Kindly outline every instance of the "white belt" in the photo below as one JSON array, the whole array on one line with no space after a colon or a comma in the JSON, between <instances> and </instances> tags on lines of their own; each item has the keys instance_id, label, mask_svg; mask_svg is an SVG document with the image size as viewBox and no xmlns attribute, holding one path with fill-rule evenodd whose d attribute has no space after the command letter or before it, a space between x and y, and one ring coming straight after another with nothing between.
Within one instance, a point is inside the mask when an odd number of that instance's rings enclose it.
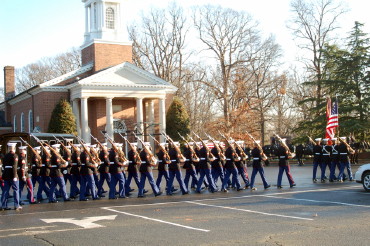
<instances>
[{"instance_id":1,"label":"white belt","mask_svg":"<svg viewBox=\"0 0 370 246\"><path fill-rule=\"evenodd\" d=\"M321 155L321 153L315 153L315 155Z\"/></svg>"},{"instance_id":2,"label":"white belt","mask_svg":"<svg viewBox=\"0 0 370 246\"><path fill-rule=\"evenodd\" d=\"M115 164L115 162L110 162L110 164Z\"/></svg>"},{"instance_id":3,"label":"white belt","mask_svg":"<svg viewBox=\"0 0 370 246\"><path fill-rule=\"evenodd\" d=\"M14 168L11 166L5 166L5 168L9 168L7 169Z\"/></svg>"},{"instance_id":4,"label":"white belt","mask_svg":"<svg viewBox=\"0 0 370 246\"><path fill-rule=\"evenodd\" d=\"M80 164L83 166L85 166L85 164Z\"/></svg>"},{"instance_id":5,"label":"white belt","mask_svg":"<svg viewBox=\"0 0 370 246\"><path fill-rule=\"evenodd\" d=\"M330 154L322 154L328 156Z\"/></svg>"},{"instance_id":6,"label":"white belt","mask_svg":"<svg viewBox=\"0 0 370 246\"><path fill-rule=\"evenodd\" d=\"M129 163L134 163L131 161L129 161Z\"/></svg>"},{"instance_id":7,"label":"white belt","mask_svg":"<svg viewBox=\"0 0 370 246\"><path fill-rule=\"evenodd\" d=\"M347 155L347 153L340 153L340 155Z\"/></svg>"},{"instance_id":8,"label":"white belt","mask_svg":"<svg viewBox=\"0 0 370 246\"><path fill-rule=\"evenodd\" d=\"M45 164L40 165L43 167L45 167Z\"/></svg>"},{"instance_id":9,"label":"white belt","mask_svg":"<svg viewBox=\"0 0 370 246\"><path fill-rule=\"evenodd\" d=\"M159 163L163 162L161 161L163 160L158 160Z\"/></svg>"},{"instance_id":10,"label":"white belt","mask_svg":"<svg viewBox=\"0 0 370 246\"><path fill-rule=\"evenodd\" d=\"M176 162L176 160L171 160L172 162Z\"/></svg>"},{"instance_id":11,"label":"white belt","mask_svg":"<svg viewBox=\"0 0 370 246\"><path fill-rule=\"evenodd\" d=\"M253 160L259 160L260 158L258 156L257 158L253 158Z\"/></svg>"},{"instance_id":12,"label":"white belt","mask_svg":"<svg viewBox=\"0 0 370 246\"><path fill-rule=\"evenodd\" d=\"M34 165L33 163L32 167L36 167L35 163Z\"/></svg>"},{"instance_id":13,"label":"white belt","mask_svg":"<svg viewBox=\"0 0 370 246\"><path fill-rule=\"evenodd\" d=\"M146 164L148 162L144 161L141 161L142 164Z\"/></svg>"},{"instance_id":14,"label":"white belt","mask_svg":"<svg viewBox=\"0 0 370 246\"><path fill-rule=\"evenodd\" d=\"M185 161L190 161L190 159L185 159Z\"/></svg>"},{"instance_id":15,"label":"white belt","mask_svg":"<svg viewBox=\"0 0 370 246\"><path fill-rule=\"evenodd\" d=\"M100 162L100 164L104 164L104 162Z\"/></svg>"},{"instance_id":16,"label":"white belt","mask_svg":"<svg viewBox=\"0 0 370 246\"><path fill-rule=\"evenodd\" d=\"M287 156L280 156L280 158L285 158Z\"/></svg>"},{"instance_id":17,"label":"white belt","mask_svg":"<svg viewBox=\"0 0 370 246\"><path fill-rule=\"evenodd\" d=\"M230 161L231 159L230 158L226 158L226 160Z\"/></svg>"},{"instance_id":18,"label":"white belt","mask_svg":"<svg viewBox=\"0 0 370 246\"><path fill-rule=\"evenodd\" d=\"M77 163L72 163L72 166L77 166Z\"/></svg>"},{"instance_id":19,"label":"white belt","mask_svg":"<svg viewBox=\"0 0 370 246\"><path fill-rule=\"evenodd\" d=\"M200 160L206 160L206 158L200 158Z\"/></svg>"},{"instance_id":20,"label":"white belt","mask_svg":"<svg viewBox=\"0 0 370 246\"><path fill-rule=\"evenodd\" d=\"M59 167L56 165L51 165L52 169L53 168Z\"/></svg>"}]
</instances>

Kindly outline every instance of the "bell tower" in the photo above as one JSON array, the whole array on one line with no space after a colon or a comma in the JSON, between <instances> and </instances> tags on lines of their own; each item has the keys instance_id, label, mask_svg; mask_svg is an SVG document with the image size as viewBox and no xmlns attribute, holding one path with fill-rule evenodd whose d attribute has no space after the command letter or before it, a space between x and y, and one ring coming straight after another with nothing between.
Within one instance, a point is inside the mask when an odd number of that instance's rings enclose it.
<instances>
[{"instance_id":1,"label":"bell tower","mask_svg":"<svg viewBox=\"0 0 370 246\"><path fill-rule=\"evenodd\" d=\"M132 43L128 39L128 35L126 30L125 15L122 13L125 8L124 4L125 0L82 0L85 7L85 26L84 43L81 47L82 57L82 65L83 65L93 62L94 66L93 70L95 72L105 68L125 62L132 62Z\"/></svg>"}]
</instances>

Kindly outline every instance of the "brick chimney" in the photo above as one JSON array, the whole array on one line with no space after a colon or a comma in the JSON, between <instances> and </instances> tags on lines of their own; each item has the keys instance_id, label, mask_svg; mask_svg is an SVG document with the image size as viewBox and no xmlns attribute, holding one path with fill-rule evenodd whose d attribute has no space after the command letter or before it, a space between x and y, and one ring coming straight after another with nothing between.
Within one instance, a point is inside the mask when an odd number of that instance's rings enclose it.
<instances>
[{"instance_id":1,"label":"brick chimney","mask_svg":"<svg viewBox=\"0 0 370 246\"><path fill-rule=\"evenodd\" d=\"M7 100L15 96L15 71L14 66L5 66L4 69L4 100Z\"/></svg>"}]
</instances>

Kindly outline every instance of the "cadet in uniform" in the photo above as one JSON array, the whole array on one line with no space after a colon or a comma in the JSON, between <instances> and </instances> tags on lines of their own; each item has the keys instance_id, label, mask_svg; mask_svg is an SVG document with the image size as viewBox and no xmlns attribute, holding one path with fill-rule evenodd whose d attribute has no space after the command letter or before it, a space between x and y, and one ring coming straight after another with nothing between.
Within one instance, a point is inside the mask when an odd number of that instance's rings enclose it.
<instances>
[{"instance_id":1,"label":"cadet in uniform","mask_svg":"<svg viewBox=\"0 0 370 246\"><path fill-rule=\"evenodd\" d=\"M250 186L252 190L257 190L256 186L255 188L254 185L255 177L258 172L259 172L264 185L265 190L271 186L267 183L264 173L264 169L263 166L261 162L263 158L263 154L258 147L259 141L257 141L255 142L255 146L253 149L251 153L253 158L253 164L252 162L253 168L251 179Z\"/></svg>"},{"instance_id":2,"label":"cadet in uniform","mask_svg":"<svg viewBox=\"0 0 370 246\"><path fill-rule=\"evenodd\" d=\"M339 161L338 143L338 142L337 138L332 138L333 143L331 153L330 173L329 180L331 182L333 182L338 179L337 178L335 174L336 167L338 166L339 171L340 170Z\"/></svg>"},{"instance_id":3,"label":"cadet in uniform","mask_svg":"<svg viewBox=\"0 0 370 246\"><path fill-rule=\"evenodd\" d=\"M3 192L4 184L2 177L3 169L3 165L2 161L3 159L3 155L4 154L0 153L0 187L2 192ZM1 146L3 145L0 145L0 149L1 151Z\"/></svg>"},{"instance_id":4,"label":"cadet in uniform","mask_svg":"<svg viewBox=\"0 0 370 246\"><path fill-rule=\"evenodd\" d=\"M48 198L49 196L49 191L50 193L49 187L50 179L49 175L50 171L48 167L50 160L50 156L49 158L50 152L49 147L46 147L45 145L43 155L41 156L42 158L42 162L40 170L40 181L37 193L37 201L40 202L43 200L42 194L43 190Z\"/></svg>"},{"instance_id":5,"label":"cadet in uniform","mask_svg":"<svg viewBox=\"0 0 370 246\"><path fill-rule=\"evenodd\" d=\"M206 177L207 181L208 181L209 189L212 193L218 191L217 187L215 185L213 178L211 174L211 162L215 160L215 158L207 148L208 147L204 146L200 149L199 154L199 156L200 176L198 180L196 192L199 193L201 192L202 184L205 177ZM205 140L203 144L206 144Z\"/></svg>"},{"instance_id":6,"label":"cadet in uniform","mask_svg":"<svg viewBox=\"0 0 370 246\"><path fill-rule=\"evenodd\" d=\"M126 193L127 193L134 190L132 189L131 188L131 182L133 178L139 190L140 184L139 178L138 171L139 173L138 166L140 163L134 153L131 149L128 153L128 158L129 162L127 170L128 174L126 182Z\"/></svg>"},{"instance_id":7,"label":"cadet in uniform","mask_svg":"<svg viewBox=\"0 0 370 246\"><path fill-rule=\"evenodd\" d=\"M77 183L80 182L80 169L81 165L80 156L80 150L81 144L73 144L73 148L74 150L71 156L71 168L70 172L71 176L70 183L71 187L70 188L70 198L75 199L76 197L80 192L79 187L78 189Z\"/></svg>"},{"instance_id":8,"label":"cadet in uniform","mask_svg":"<svg viewBox=\"0 0 370 246\"><path fill-rule=\"evenodd\" d=\"M71 183L71 173L70 173L72 165L71 158L72 154L70 145L66 145L64 149L63 156L62 156L65 161L66 161L65 166L62 167L61 170L62 173L64 178L65 185L67 185L67 181L69 181ZM71 142L74 140L72 139L66 139L66 141ZM63 193L62 188L59 191L60 195L61 194ZM72 189L72 184L71 186L70 184L70 189ZM71 194L71 191L70 192Z\"/></svg>"},{"instance_id":9,"label":"cadet in uniform","mask_svg":"<svg viewBox=\"0 0 370 246\"><path fill-rule=\"evenodd\" d=\"M279 171L278 175L277 188L281 189L282 187L281 182L282 184L282 177L285 170L285 172L287 177L291 188L295 186L296 185L292 177L290 170L289 159L292 159L292 157L285 148L281 145L280 145L277 151L277 154L279 158ZM282 141L285 141L285 139L282 139Z\"/></svg>"},{"instance_id":10,"label":"cadet in uniform","mask_svg":"<svg viewBox=\"0 0 370 246\"><path fill-rule=\"evenodd\" d=\"M322 140L323 142L322 151L321 168L321 182L324 183L326 175L325 176L326 169L328 166L330 170L331 162L331 156L332 148L329 144L328 146L328 139L326 138ZM329 177L329 181L331 180Z\"/></svg>"},{"instance_id":11,"label":"cadet in uniform","mask_svg":"<svg viewBox=\"0 0 370 246\"><path fill-rule=\"evenodd\" d=\"M143 143L147 146L143 148L143 149L140 154L141 163L139 171L140 171L141 175L140 184L138 193L138 197L144 197L144 193L145 183L146 179L148 179L150 185L151 185L154 195L157 196L161 195L162 193L159 189L154 180L152 170L152 166L155 166L157 161L155 157L150 152L150 144L148 143Z\"/></svg>"},{"instance_id":12,"label":"cadet in uniform","mask_svg":"<svg viewBox=\"0 0 370 246\"><path fill-rule=\"evenodd\" d=\"M10 188L14 189L13 190L14 202L14 208L17 210L21 210L22 208L19 203L20 200L19 195L18 188L19 190L19 181L17 172L18 162L18 157L16 153L15 152L16 147L16 143L12 143L10 142L6 145L8 145L9 151L4 157L3 162L3 166L4 170L2 175L3 183L4 181L4 186L2 196L1 198L2 210L11 210L8 206L8 201Z\"/></svg>"},{"instance_id":13,"label":"cadet in uniform","mask_svg":"<svg viewBox=\"0 0 370 246\"><path fill-rule=\"evenodd\" d=\"M245 186L245 188L248 188L250 184L248 175L245 162L248 158L247 154L244 152L242 148L236 148L236 152L237 154L240 158L240 160L235 161L235 166L237 167L238 173L242 178L244 182ZM244 143L244 141L237 141L236 144L243 145ZM232 184L234 188L235 185L236 184Z\"/></svg>"},{"instance_id":14,"label":"cadet in uniform","mask_svg":"<svg viewBox=\"0 0 370 246\"><path fill-rule=\"evenodd\" d=\"M320 146L321 138L317 138L315 139L316 145L313 146L313 152L314 156L313 161L313 182L316 183L317 181L316 175L317 173L317 169L319 165L321 169L322 150L322 147Z\"/></svg>"},{"instance_id":15,"label":"cadet in uniform","mask_svg":"<svg viewBox=\"0 0 370 246\"><path fill-rule=\"evenodd\" d=\"M85 197L87 189L91 191L93 200L97 200L98 198L96 190L95 183L93 175L93 169L95 168L95 164L92 159L91 161L89 155L90 148L89 150L89 144L84 144L84 148L87 150L82 151L80 155L81 166L80 173L81 182L80 193L80 201L88 201L88 198Z\"/></svg>"},{"instance_id":16,"label":"cadet in uniform","mask_svg":"<svg viewBox=\"0 0 370 246\"><path fill-rule=\"evenodd\" d=\"M164 151L166 147L166 143L160 143L161 147L162 146L157 154L158 162L158 174L156 182L157 187L161 190L161 186L162 178L164 178L166 182L166 191L169 179L169 175L168 164L172 163L171 162L170 158L167 151L166 150L167 153L164 152Z\"/></svg>"},{"instance_id":17,"label":"cadet in uniform","mask_svg":"<svg viewBox=\"0 0 370 246\"><path fill-rule=\"evenodd\" d=\"M198 183L198 179L196 175L196 170L194 162L195 163L199 163L199 159L196 153L192 147L191 144L193 143L189 143L189 146L186 142L185 145L185 147L183 155L184 155L185 161L183 167L186 170L185 173L184 183L187 190L189 189L189 181L191 176L192 178L192 182L197 183Z\"/></svg>"},{"instance_id":18,"label":"cadet in uniform","mask_svg":"<svg viewBox=\"0 0 370 246\"><path fill-rule=\"evenodd\" d=\"M100 174L100 178L98 186L98 196L100 197L104 197L103 193L104 189L103 190L104 182L105 181L106 181L108 185L109 188L111 180L111 175L109 172L109 155L107 147L107 143L102 143L102 146L99 155L100 165L98 169L98 170Z\"/></svg>"},{"instance_id":19,"label":"cadet in uniform","mask_svg":"<svg viewBox=\"0 0 370 246\"><path fill-rule=\"evenodd\" d=\"M173 142L171 147L169 151L169 155L171 159L171 164L169 164L169 180L166 193L168 195L172 195L173 190L172 189L173 182L175 177L176 177L183 195L188 194L188 192L182 179L182 175L180 167L180 162L184 162L185 159L183 155L177 150L179 145L179 143L177 142Z\"/></svg>"},{"instance_id":20,"label":"cadet in uniform","mask_svg":"<svg viewBox=\"0 0 370 246\"><path fill-rule=\"evenodd\" d=\"M338 176L338 180L339 182L343 182L344 169L346 168L347 169L348 177L350 181L353 181L353 178L351 168L351 164L349 160L349 154L353 154L355 152L351 149L349 149L345 143L346 139L346 137L341 137L341 138L343 142L339 144L338 149L339 153L340 171Z\"/></svg>"},{"instance_id":21,"label":"cadet in uniform","mask_svg":"<svg viewBox=\"0 0 370 246\"><path fill-rule=\"evenodd\" d=\"M36 184L37 182L40 187L41 182L40 171L42 164L42 160L38 158L36 154L33 154L31 158L31 173L32 177L31 178L32 184L35 190ZM41 147L39 146L33 148L36 153L41 157L40 155L41 153ZM37 200L36 203L40 203L41 202Z\"/></svg>"},{"instance_id":22,"label":"cadet in uniform","mask_svg":"<svg viewBox=\"0 0 370 246\"><path fill-rule=\"evenodd\" d=\"M27 153L27 146L20 146L19 149L19 157L18 162L17 173L19 178L19 191L20 205L24 205L21 201L22 197L22 192L25 185L27 186L28 194L27 193L27 198L30 204L34 204L36 203L34 199L34 191L32 182L28 172Z\"/></svg>"},{"instance_id":23,"label":"cadet in uniform","mask_svg":"<svg viewBox=\"0 0 370 246\"><path fill-rule=\"evenodd\" d=\"M215 159L211 164L212 170L211 172L216 186L217 188L217 182L219 177L222 185L224 178L224 170L222 162L225 161L225 157L219 144L219 141L214 141L215 145L217 145L212 148L211 152L215 158Z\"/></svg>"},{"instance_id":24,"label":"cadet in uniform","mask_svg":"<svg viewBox=\"0 0 370 246\"><path fill-rule=\"evenodd\" d=\"M234 140L230 140L229 142L228 140L228 146L225 152L226 162L225 166L225 170L226 170L224 179L222 185L221 190L225 192L228 192L227 188L231 173L233 175L232 179L232 183L234 183L238 191L243 189L245 188L241 188L241 185L238 176L238 172L234 162L239 160L239 157L236 152L232 145L234 144Z\"/></svg>"},{"instance_id":25,"label":"cadet in uniform","mask_svg":"<svg viewBox=\"0 0 370 246\"><path fill-rule=\"evenodd\" d=\"M118 197L121 198L126 198L127 191L126 193L125 191L125 183L126 181L124 175L123 176L124 166L128 163L126 163L119 157L119 153L116 151L120 151L120 149L119 149L122 145L118 143L114 143L116 148L112 148L109 153L109 173L111 174L111 178L109 190L109 199L117 199L116 194L116 187L117 183L119 184Z\"/></svg>"},{"instance_id":26,"label":"cadet in uniform","mask_svg":"<svg viewBox=\"0 0 370 246\"><path fill-rule=\"evenodd\" d=\"M59 153L60 149L60 144L55 144L51 146L54 150L53 152L52 150L51 158L49 163L50 173L49 175L51 179L51 184L49 192L49 203L54 203L58 202L56 199L54 192L56 188L57 185L59 185L62 197L63 197L64 201L71 201L67 194L65 181L62 173L61 170L64 167L66 167L67 163L57 155Z\"/></svg>"}]
</instances>

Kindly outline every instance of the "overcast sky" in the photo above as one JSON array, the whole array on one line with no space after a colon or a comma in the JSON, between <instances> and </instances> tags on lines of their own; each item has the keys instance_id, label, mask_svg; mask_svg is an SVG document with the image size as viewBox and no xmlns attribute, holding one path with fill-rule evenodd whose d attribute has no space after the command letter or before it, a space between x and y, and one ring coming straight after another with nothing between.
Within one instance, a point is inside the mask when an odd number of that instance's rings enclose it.
<instances>
[{"instance_id":1,"label":"overcast sky","mask_svg":"<svg viewBox=\"0 0 370 246\"><path fill-rule=\"evenodd\" d=\"M73 47L78 47L83 44L84 28L84 5L81 0L65 0L61 1L51 0L1 0L0 11L0 65L1 69L0 86L3 86L3 66L10 65L19 68L30 63L35 62L43 57L53 56L65 52ZM277 42L281 45L284 51L284 62L293 62L296 44L286 26L287 20L291 17L290 6L290 0L177 0L178 4L186 7L194 5L215 4L249 12L260 24L260 29L265 35L274 34ZM347 37L356 20L365 24L364 31L370 34L370 0L343 0L350 12L341 18L342 33L341 37ZM145 11L153 7L166 7L171 0L124 0L129 14L128 21L139 18L141 11Z\"/></svg>"}]
</instances>

